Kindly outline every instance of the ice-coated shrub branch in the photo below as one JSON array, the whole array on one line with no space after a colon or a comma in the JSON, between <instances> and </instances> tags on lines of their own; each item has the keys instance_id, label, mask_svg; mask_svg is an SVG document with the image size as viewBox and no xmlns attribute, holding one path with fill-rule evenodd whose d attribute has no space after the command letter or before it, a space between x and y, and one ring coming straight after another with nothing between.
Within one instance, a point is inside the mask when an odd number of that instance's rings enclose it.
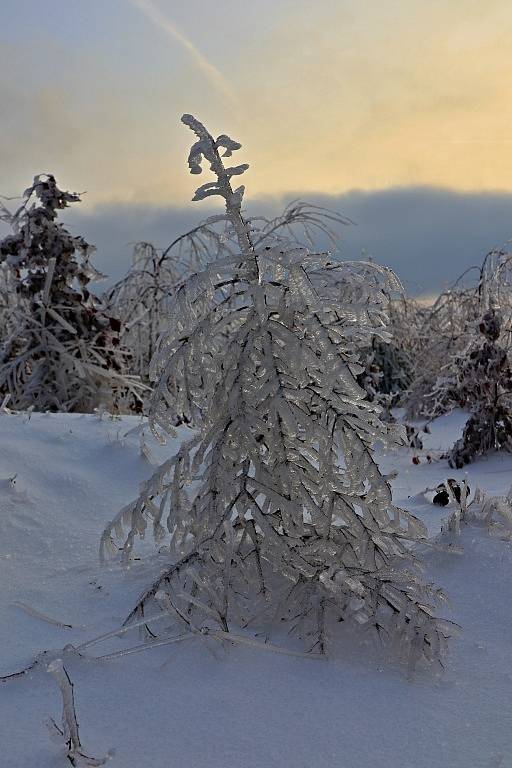
<instances>
[{"instance_id":1,"label":"ice-coated shrub branch","mask_svg":"<svg viewBox=\"0 0 512 768\"><path fill-rule=\"evenodd\" d=\"M109 290L104 299L110 313L120 319L120 344L131 351L126 361L129 373L140 377L144 383L149 383L149 370L158 338L168 325L174 294L192 275L203 270L207 264L235 255L239 250L238 239L226 215L211 216L189 231L174 239L162 252L151 243L143 242L135 244L133 261L128 273ZM322 207L299 201L292 201L275 219L259 216L245 219L256 246L261 248L267 240L275 244L279 238L285 248L298 243L301 236L311 243L318 234L334 246L338 239L338 227L350 222L338 214ZM177 423L186 416L176 418Z\"/></svg>"},{"instance_id":2,"label":"ice-coated shrub branch","mask_svg":"<svg viewBox=\"0 0 512 768\"><path fill-rule=\"evenodd\" d=\"M187 115L182 120L198 136L188 158L191 173L200 173L205 160L217 179L198 188L194 200L218 194L225 202L225 217L239 248L187 279L176 293L173 309L151 368L155 382L149 422L159 438L171 432L177 415L184 414L198 432L144 484L138 499L123 509L103 534L101 546L103 557L120 547L129 559L137 536L143 536L149 524L159 545L167 542L170 563L139 600L129 619L141 619L149 602L165 593L167 609L181 628L225 631L246 626L277 637L286 624L310 650L324 651L340 620L350 620L392 642L397 640L413 665L421 658L438 661L449 633L448 625L432 616L427 589L416 573L409 543L426 538L426 528L415 517L393 504L390 487L371 456L375 442L395 440L397 435L379 420L379 407L369 402L355 378L360 372L359 351L376 334L386 339L385 325L389 291L398 286L391 273L372 264L334 262L327 253L313 253L295 243L286 245L281 237L259 237L242 213L243 186L233 189L231 179L246 172L246 164L226 168L222 159L241 147L224 134L215 140L200 122Z\"/></svg>"}]
</instances>

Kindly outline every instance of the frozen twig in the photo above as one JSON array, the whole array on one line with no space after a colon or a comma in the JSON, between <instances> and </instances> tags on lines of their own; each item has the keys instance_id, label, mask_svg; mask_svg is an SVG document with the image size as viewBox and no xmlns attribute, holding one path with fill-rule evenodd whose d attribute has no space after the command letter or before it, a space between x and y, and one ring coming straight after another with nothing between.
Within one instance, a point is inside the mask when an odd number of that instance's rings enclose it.
<instances>
[{"instance_id":1,"label":"frozen twig","mask_svg":"<svg viewBox=\"0 0 512 768\"><path fill-rule=\"evenodd\" d=\"M20 601L14 601L12 604L21 608L27 613L32 616L55 626L66 629L72 629L73 625L59 621L43 613L24 603Z\"/></svg>"},{"instance_id":2,"label":"frozen twig","mask_svg":"<svg viewBox=\"0 0 512 768\"><path fill-rule=\"evenodd\" d=\"M62 714L61 726L57 725L53 718L49 718L47 725L51 735L64 743L68 759L72 766L102 766L114 755L110 751L105 757L101 758L90 757L83 752L79 734L79 730L75 707L73 685L66 669L63 664L61 659L56 659L48 665L47 669L57 683L61 692L63 709Z\"/></svg>"}]
</instances>

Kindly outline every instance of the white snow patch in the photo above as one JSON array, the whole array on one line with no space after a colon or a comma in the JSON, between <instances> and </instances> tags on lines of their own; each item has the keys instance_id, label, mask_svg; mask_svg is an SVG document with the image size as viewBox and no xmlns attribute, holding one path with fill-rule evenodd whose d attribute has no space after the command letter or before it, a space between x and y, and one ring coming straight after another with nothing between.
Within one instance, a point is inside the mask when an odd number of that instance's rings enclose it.
<instances>
[{"instance_id":1,"label":"white snow patch","mask_svg":"<svg viewBox=\"0 0 512 768\"><path fill-rule=\"evenodd\" d=\"M448 592L452 609L448 616L464 627L460 637L452 641L444 675L437 678L424 670L410 683L399 666L346 635L332 660L320 663L237 646L227 652L200 639L106 662L89 661L60 650L119 626L143 588L162 567L162 557L154 556L151 541L142 548L152 556L125 569L116 564L101 568L96 555L102 526L135 495L152 468L141 454L137 435L123 436L138 422L134 416L114 421L93 416L33 414L29 422L20 416L0 414L0 675L24 667L40 650L49 649L48 660L61 656L74 684L75 703L83 744L95 755L115 749L112 768L168 767L185 768L332 768L337 765L358 768L506 768L512 765L512 546L475 527L462 530L463 555L429 552L424 557L427 577ZM467 479L473 493L476 485L493 494L504 494L512 481L512 455L495 455L481 460L463 471L451 470L444 459L427 464L425 452L446 450L460 434L466 414L455 413L434 422L418 467L412 464L413 450L401 449L378 456L383 472L399 469L393 484L395 501L423 519L434 534L448 510L432 506L420 493L450 477ZM9 768L65 768L66 759L48 737L43 722L49 716L60 717L59 693L40 664L25 676L0 685L0 764ZM176 440L163 449L148 437L152 455L159 460L178 446ZM59 627L25 610L20 603L73 628ZM97 647L98 654L120 649L125 641L114 640Z\"/></svg>"}]
</instances>

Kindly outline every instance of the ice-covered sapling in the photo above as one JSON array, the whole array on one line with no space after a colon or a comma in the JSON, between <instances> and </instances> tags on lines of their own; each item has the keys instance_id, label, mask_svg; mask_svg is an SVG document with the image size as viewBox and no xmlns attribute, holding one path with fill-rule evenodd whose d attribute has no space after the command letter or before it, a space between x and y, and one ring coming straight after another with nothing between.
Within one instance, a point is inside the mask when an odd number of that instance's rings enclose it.
<instances>
[{"instance_id":1,"label":"ice-covered sapling","mask_svg":"<svg viewBox=\"0 0 512 768\"><path fill-rule=\"evenodd\" d=\"M371 454L374 443L395 438L357 383L359 350L377 333L383 333L392 273L373 264L334 262L327 253L313 253L282 237L261 239L242 211L244 186L232 187L232 180L245 172L247 165L227 167L223 161L241 146L226 135L214 139L200 122L186 114L182 120L197 135L188 160L191 173L200 174L205 162L216 177L197 189L194 200L220 195L226 205L223 217L238 245L236 251L212 263L186 281L176 294L173 312L153 363L154 388L150 420L156 434L171 433L176 413L186 412L197 433L144 484L139 498L120 512L101 538L103 555L116 550L119 540L125 558L130 558L135 540L151 525L158 544L168 543L169 566L141 597L130 617L140 619L150 601L164 602L178 624L194 631L216 627L222 632L246 626L276 638L287 624L311 651L323 653L340 620L350 620L390 641L399 640L411 661L439 659L449 628L433 616L424 585L415 572L409 543L426 538L425 526L413 516L393 504L390 487Z\"/></svg>"}]
</instances>

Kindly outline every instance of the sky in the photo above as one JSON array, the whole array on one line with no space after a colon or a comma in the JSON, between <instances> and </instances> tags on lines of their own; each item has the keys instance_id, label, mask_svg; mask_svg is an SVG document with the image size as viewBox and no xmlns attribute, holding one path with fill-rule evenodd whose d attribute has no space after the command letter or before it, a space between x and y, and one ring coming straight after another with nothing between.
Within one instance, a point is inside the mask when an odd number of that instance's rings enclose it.
<instances>
[{"instance_id":1,"label":"sky","mask_svg":"<svg viewBox=\"0 0 512 768\"><path fill-rule=\"evenodd\" d=\"M98 258L119 274L125 266L132 239L153 239L163 247L187 224L209 213L189 203L198 178L188 176L186 156L192 137L179 120L183 111L195 114L214 134L227 133L244 144L239 160L251 164L244 178L251 207L275 211L292 198L319 200L355 220L358 226L347 229L342 254L351 256L363 249L394 267L413 293L437 291L470 264L480 262L487 250L512 236L512 88L512 3L506 0L366 0L189 0L4 0L0 5L0 100L0 142L1 192L7 196L19 195L36 173L52 171L63 188L84 192L81 214L70 218L98 236ZM137 215L144 233L136 233Z\"/></svg>"}]
</instances>

